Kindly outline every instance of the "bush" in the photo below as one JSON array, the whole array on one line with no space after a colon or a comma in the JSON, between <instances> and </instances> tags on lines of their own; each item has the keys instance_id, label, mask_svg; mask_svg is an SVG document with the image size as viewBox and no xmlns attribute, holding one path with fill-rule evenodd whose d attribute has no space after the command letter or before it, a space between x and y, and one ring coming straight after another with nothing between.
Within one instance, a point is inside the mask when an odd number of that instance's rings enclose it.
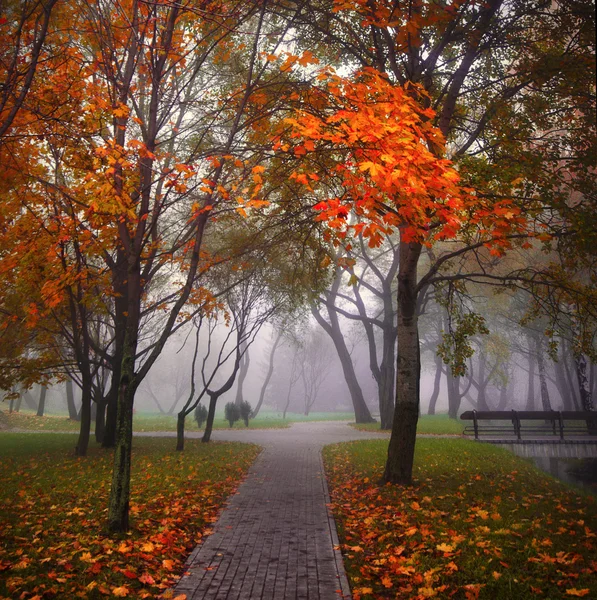
<instances>
[{"instance_id":1,"label":"bush","mask_svg":"<svg viewBox=\"0 0 597 600\"><path fill-rule=\"evenodd\" d=\"M206 421L208 416L208 411L206 407L202 404L198 404L194 412L194 417L197 423L198 428L201 428Z\"/></svg>"},{"instance_id":2,"label":"bush","mask_svg":"<svg viewBox=\"0 0 597 600\"><path fill-rule=\"evenodd\" d=\"M237 405L233 402L230 402L225 405L225 419L228 421L231 428L235 425L233 424L240 419L240 411Z\"/></svg>"},{"instance_id":3,"label":"bush","mask_svg":"<svg viewBox=\"0 0 597 600\"><path fill-rule=\"evenodd\" d=\"M247 428L249 424L249 419L252 418L252 408L251 404L247 401L242 401L240 405L240 416L244 422Z\"/></svg>"}]
</instances>

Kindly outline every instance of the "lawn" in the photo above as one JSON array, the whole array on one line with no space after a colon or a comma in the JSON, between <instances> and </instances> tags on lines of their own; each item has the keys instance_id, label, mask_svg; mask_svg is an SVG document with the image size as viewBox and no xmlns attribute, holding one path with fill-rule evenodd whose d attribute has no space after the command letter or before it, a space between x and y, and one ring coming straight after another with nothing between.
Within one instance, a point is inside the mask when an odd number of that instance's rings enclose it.
<instances>
[{"instance_id":1,"label":"lawn","mask_svg":"<svg viewBox=\"0 0 597 600\"><path fill-rule=\"evenodd\" d=\"M112 464L112 452L92 447L87 458L75 458L72 454L73 436L2 433L0 437L1 464L0 469L0 527L3 535L0 550L0 599L57 597L62 598L95 598L114 597L155 598L181 575L184 561L193 548L209 530L225 500L232 493L259 451L258 447L246 444L220 443L202 444L197 440L188 440L183 453L173 452L171 440L155 438L134 439L131 510L131 533L115 538L106 537L104 530Z\"/></svg>"},{"instance_id":2,"label":"lawn","mask_svg":"<svg viewBox=\"0 0 597 600\"><path fill-rule=\"evenodd\" d=\"M462 435L464 427L463 423L458 420L449 418L447 414L439 414L435 415L421 415L418 420L417 433L421 434L442 435L450 434L451 435ZM358 430L369 431L380 431L380 423L357 424L353 423L351 425Z\"/></svg>"},{"instance_id":3,"label":"lawn","mask_svg":"<svg viewBox=\"0 0 597 600\"><path fill-rule=\"evenodd\" d=\"M423 598L502 599L597 597L597 503L596 498L572 489L544 474L525 461L500 448L459 439L420 439L417 443L414 486L406 488L379 484L387 451L387 440L362 441L325 447L324 457L331 493L333 510L339 527L341 546L355 599Z\"/></svg>"},{"instance_id":4,"label":"lawn","mask_svg":"<svg viewBox=\"0 0 597 600\"><path fill-rule=\"evenodd\" d=\"M79 423L68 419L67 415L46 415L38 418L33 412L24 411L9 414L5 410L2 414L2 423L6 426L19 430L34 431L79 432ZM342 420L348 421L355 418L353 413L312 413L308 416L288 412L286 420L282 418L282 414L274 411L264 411L259 413L258 418L249 420L249 429L286 428L292 422L315 421ZM176 417L162 414L137 412L134 416L133 429L139 432L176 431ZM214 423L214 429L228 429L229 425L222 415L217 414ZM191 413L186 420L186 430L191 431L198 431L197 425ZM234 429L245 429L244 423L240 421L235 424Z\"/></svg>"}]
</instances>

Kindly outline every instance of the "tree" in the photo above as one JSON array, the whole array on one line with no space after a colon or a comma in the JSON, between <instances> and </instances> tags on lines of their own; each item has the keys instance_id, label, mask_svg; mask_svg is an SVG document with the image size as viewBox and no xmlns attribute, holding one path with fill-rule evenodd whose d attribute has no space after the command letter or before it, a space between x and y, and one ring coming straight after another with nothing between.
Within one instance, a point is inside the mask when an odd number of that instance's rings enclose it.
<instances>
[{"instance_id":1,"label":"tree","mask_svg":"<svg viewBox=\"0 0 597 600\"><path fill-rule=\"evenodd\" d=\"M201 428L206 421L208 416L207 409L203 404L198 404L194 411L194 415L198 428Z\"/></svg>"},{"instance_id":2,"label":"tree","mask_svg":"<svg viewBox=\"0 0 597 600\"><path fill-rule=\"evenodd\" d=\"M231 429L233 427L235 422L241 418L240 408L236 404L235 402L228 402L225 406L225 418L228 422Z\"/></svg>"},{"instance_id":3,"label":"tree","mask_svg":"<svg viewBox=\"0 0 597 600\"><path fill-rule=\"evenodd\" d=\"M250 426L249 425L249 419L252 418L252 409L251 404L247 401L243 401L238 408L240 417L243 421L246 427Z\"/></svg>"},{"instance_id":4,"label":"tree","mask_svg":"<svg viewBox=\"0 0 597 600\"><path fill-rule=\"evenodd\" d=\"M312 147L315 155L331 148L345 153L334 171L341 176L335 191L315 207L343 240L349 231L365 234L374 245L391 226L400 230L400 263L398 275L398 334L397 403L384 480L410 484L419 398L418 302L428 286L443 281L531 281L527 273L519 271L494 278L484 265L533 233L534 219L551 213L554 188L550 167L537 158L545 156L534 142L544 131L556 129L565 119L575 120L581 88L595 76L589 32L593 16L588 3L551 5L547 11L544 2L518 3L496 0L479 5L418 2L404 6L382 0L371 2L333 2L335 13L323 11L310 14L311 30L355 59L362 70L351 79L332 77L315 110L307 107L289 122L295 141L281 142L306 155L302 175L313 189L308 173L320 174L308 155ZM458 241L440 253L422 277L418 274L423 247L453 239ZM460 175L475 193L454 186L458 178L445 160L443 139L449 139L451 156L460 163ZM475 270L449 275L446 268L468 253L478 260ZM575 75L573 85L560 84L570 72L573 59L583 65L582 76ZM547 114L543 107L556 94L563 112ZM358 228L348 225L346 217L351 211L359 217ZM545 38L559 41L547 50ZM535 213L527 212L533 202L538 207ZM416 128L407 133L406 122ZM546 234L545 223L537 225Z\"/></svg>"},{"instance_id":5,"label":"tree","mask_svg":"<svg viewBox=\"0 0 597 600\"><path fill-rule=\"evenodd\" d=\"M319 308L314 304L311 309L312 314L317 322L331 338L337 351L351 398L355 415L355 422L360 423L374 422L354 370L354 365L343 334L341 328L338 312L333 308L334 304L332 299L336 297L342 281L343 269L338 264L332 286L321 295L326 299L324 304L327 314L327 320L322 314Z\"/></svg>"}]
</instances>

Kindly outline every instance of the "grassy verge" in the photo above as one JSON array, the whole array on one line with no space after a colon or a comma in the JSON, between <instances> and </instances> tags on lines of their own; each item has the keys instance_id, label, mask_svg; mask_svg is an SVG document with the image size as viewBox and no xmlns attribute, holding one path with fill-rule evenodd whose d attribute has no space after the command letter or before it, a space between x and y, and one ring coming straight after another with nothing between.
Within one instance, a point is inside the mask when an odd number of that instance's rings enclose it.
<instances>
[{"instance_id":1,"label":"grassy verge","mask_svg":"<svg viewBox=\"0 0 597 600\"><path fill-rule=\"evenodd\" d=\"M25 411L10 414L4 410L2 414L2 423L6 426L14 429L30 431L79 432L79 423L68 419L65 415L48 415L38 418L34 413ZM249 420L249 429L287 428L291 422L342 420L349 420L354 418L353 413L312 413L307 416L300 414L288 413L287 418L283 419L280 413L263 411L256 419ZM176 431L176 416L147 413L135 413L133 426L134 431L145 432L170 431ZM229 425L222 415L217 415L214 424L214 429L228 429ZM197 426L191 414L186 420L186 427L188 431L197 431ZM240 421L235 424L234 429L245 429L244 423Z\"/></svg>"},{"instance_id":2,"label":"grassy verge","mask_svg":"<svg viewBox=\"0 0 597 600\"><path fill-rule=\"evenodd\" d=\"M502 599L597 597L597 503L595 498L575 491L535 469L532 465L502 449L466 440L422 439L417 442L414 487L379 486L387 449L387 440L362 441L325 447L324 458L344 557L355 599L423 598Z\"/></svg>"},{"instance_id":3,"label":"grassy verge","mask_svg":"<svg viewBox=\"0 0 597 600\"><path fill-rule=\"evenodd\" d=\"M444 435L446 434L461 435L464 428L463 423L455 419L451 419L445 414L437 415L421 415L418 420L417 431L420 434ZM359 430L368 431L380 431L380 424L379 423L359 424L352 423L351 426Z\"/></svg>"},{"instance_id":4,"label":"grassy verge","mask_svg":"<svg viewBox=\"0 0 597 600\"><path fill-rule=\"evenodd\" d=\"M104 533L113 453L92 447L87 458L72 457L72 436L2 433L0 437L0 505L0 529L2 536L0 547L0 598L101 598L127 595L136 598L154 598L180 576L185 558L217 518L218 511L258 453L258 447L245 444L220 443L202 444L195 440L187 441L184 453L172 452L172 440L153 438L135 439L132 476L131 533L112 539Z\"/></svg>"}]
</instances>

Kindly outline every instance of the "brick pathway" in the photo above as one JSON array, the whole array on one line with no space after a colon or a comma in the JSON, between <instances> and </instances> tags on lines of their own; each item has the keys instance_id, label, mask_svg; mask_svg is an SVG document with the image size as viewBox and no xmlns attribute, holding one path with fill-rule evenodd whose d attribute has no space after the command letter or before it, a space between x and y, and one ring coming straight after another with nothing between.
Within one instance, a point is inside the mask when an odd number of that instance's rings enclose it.
<instances>
[{"instance_id":1,"label":"brick pathway","mask_svg":"<svg viewBox=\"0 0 597 600\"><path fill-rule=\"evenodd\" d=\"M351 597L340 553L334 520L325 505L329 501L320 450L325 444L356 439L379 438L379 434L360 432L338 422L321 423L296 423L286 430L236 431L213 431L213 440L244 441L260 444L264 449L252 467L247 477L222 513L210 536L189 556L186 572L174 590L174 596L185 593L188 600L337 600Z\"/></svg>"}]
</instances>

